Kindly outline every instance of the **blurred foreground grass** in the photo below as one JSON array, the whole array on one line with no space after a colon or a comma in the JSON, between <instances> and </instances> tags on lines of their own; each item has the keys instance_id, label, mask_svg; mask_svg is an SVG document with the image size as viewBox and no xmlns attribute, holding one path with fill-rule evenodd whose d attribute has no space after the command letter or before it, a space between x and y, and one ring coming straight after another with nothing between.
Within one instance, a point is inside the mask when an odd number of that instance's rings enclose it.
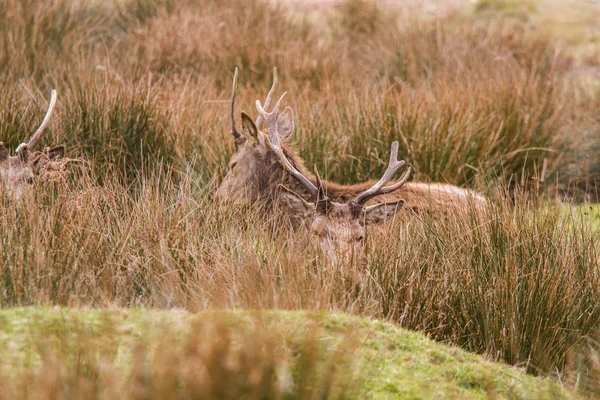
<instances>
[{"instance_id":1,"label":"blurred foreground grass","mask_svg":"<svg viewBox=\"0 0 600 400\"><path fill-rule=\"evenodd\" d=\"M244 398L299 398L372 398L376 399L443 398L473 399L498 397L516 399L549 398L573 398L553 380L528 376L523 370L491 362L457 348L436 343L421 334L406 331L388 323L352 317L343 314L277 311L215 311L193 314L178 310L158 311L141 309L85 310L50 308L17 308L0 311L0 362L2 398L75 398L84 394L93 398L116 394L118 398L135 398L142 393L147 398L213 398L235 394ZM226 388L215 387L226 382Z\"/></svg>"}]
</instances>

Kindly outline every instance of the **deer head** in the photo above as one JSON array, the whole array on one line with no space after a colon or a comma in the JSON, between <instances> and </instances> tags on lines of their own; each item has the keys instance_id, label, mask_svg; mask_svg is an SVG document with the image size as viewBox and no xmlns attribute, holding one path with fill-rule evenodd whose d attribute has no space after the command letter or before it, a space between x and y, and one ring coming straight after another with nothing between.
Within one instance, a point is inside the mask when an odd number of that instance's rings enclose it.
<instances>
[{"instance_id":1,"label":"deer head","mask_svg":"<svg viewBox=\"0 0 600 400\"><path fill-rule=\"evenodd\" d=\"M235 102L238 72L236 67L232 87L231 117L232 123L231 134L235 142L236 150L230 159L228 171L216 193L216 200L221 203L232 202L247 204L256 202L264 191L266 183L268 166L268 156L269 149L266 143L266 134L259 131L263 118L260 113L254 120L247 113L242 113L242 131L237 130L235 116ZM292 109L288 107L278 116L276 123L280 141L286 141L294 130L294 121ZM272 85L265 100L265 108L270 102L277 84L277 72L274 68Z\"/></svg>"},{"instance_id":2,"label":"deer head","mask_svg":"<svg viewBox=\"0 0 600 400\"><path fill-rule=\"evenodd\" d=\"M64 146L57 146L53 148L46 149L42 152L38 152L32 153L31 150L39 140L43 131L48 124L56 103L56 91L52 90L50 104L46 114L40 126L27 143L21 143L17 148L14 156L11 156L1 141L0 144L0 176L2 192L7 193L8 197L14 200L19 199L24 193L34 182L34 178L49 162L62 157L64 153Z\"/></svg>"},{"instance_id":3,"label":"deer head","mask_svg":"<svg viewBox=\"0 0 600 400\"><path fill-rule=\"evenodd\" d=\"M295 218L305 221L311 235L319 240L321 246L327 253L335 255L340 254L346 259L352 254L352 250L357 246L362 246L364 238L364 225L382 223L390 218L403 207L404 201L400 200L388 203L382 203L366 206L366 202L374 197L392 192L404 185L410 174L410 166L398 182L387 185L399 169L406 164L404 160L398 160L398 141L392 142L389 164L382 178L369 188L359 193L353 198L345 202L337 202L328 198L317 174L317 186L305 176L290 162L282 148L278 131L277 111L281 101L281 97L271 113L266 112L257 99L256 108L266 121L269 133L267 145L277 156L281 164L287 172L299 181L312 198L312 201L307 201L296 193L288 190L284 187L280 195L281 203L287 207Z\"/></svg>"}]
</instances>

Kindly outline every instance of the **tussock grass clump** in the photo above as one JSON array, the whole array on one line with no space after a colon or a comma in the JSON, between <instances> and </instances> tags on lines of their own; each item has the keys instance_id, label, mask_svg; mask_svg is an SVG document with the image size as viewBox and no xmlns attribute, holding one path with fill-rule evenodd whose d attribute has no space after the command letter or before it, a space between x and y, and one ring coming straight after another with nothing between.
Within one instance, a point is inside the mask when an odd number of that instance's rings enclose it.
<instances>
[{"instance_id":1,"label":"tussock grass clump","mask_svg":"<svg viewBox=\"0 0 600 400\"><path fill-rule=\"evenodd\" d=\"M483 220L474 216L461 219L445 220L443 224L426 218L422 221L412 222L413 228L404 236L395 237L385 248L403 248L398 258L375 248L371 264L373 284L384 296L387 316L415 329L430 331L438 339L455 341L466 348L499 357L512 364L522 365L537 373L555 368L564 371L569 362L570 352L580 346L583 332L593 333L600 317L597 292L600 276L597 266L600 261L599 231L590 218L576 212L564 213L554 207L533 211L522 205L512 208L496 203L493 211Z\"/></svg>"},{"instance_id":2,"label":"tussock grass clump","mask_svg":"<svg viewBox=\"0 0 600 400\"><path fill-rule=\"evenodd\" d=\"M289 18L282 9L264 2L231 0L223 2L201 1L179 6L171 13L164 13L149 22L144 30L130 33L123 45L124 57L130 57L130 64L168 75L186 73L200 74L213 77L213 85L220 89L230 87L233 67L237 66L243 70L246 79L254 85L270 83L272 69L274 65L280 66L280 73L317 84L330 75L327 71L330 60L324 47L320 45L318 36L312 32L306 22ZM185 40L172 41L172 37L185 37Z\"/></svg>"},{"instance_id":3,"label":"tussock grass clump","mask_svg":"<svg viewBox=\"0 0 600 400\"><path fill-rule=\"evenodd\" d=\"M105 20L101 7L95 7L91 10L85 5L69 0L52 0L41 2L33 0L5 0L0 10L0 23L3 27L0 37L0 71L16 77L34 77L38 79L43 79L48 70L62 65L66 65L80 56L89 45L94 35L98 34Z\"/></svg>"},{"instance_id":4,"label":"tussock grass clump","mask_svg":"<svg viewBox=\"0 0 600 400\"><path fill-rule=\"evenodd\" d=\"M173 138L170 137L167 124L148 93L135 92L117 87L109 94L100 86L78 86L71 102L71 108L66 112L64 130L69 133L65 138L72 154L77 154L87 159L96 176L103 179L109 174L114 174L131 182L143 170L153 171L159 166L168 167L173 161Z\"/></svg>"},{"instance_id":5,"label":"tussock grass clump","mask_svg":"<svg viewBox=\"0 0 600 400\"><path fill-rule=\"evenodd\" d=\"M372 35L387 23L392 22L395 15L391 10L384 10L375 3L362 0L345 0L339 7L339 30L338 34L346 36L352 39L356 39L363 35L367 36ZM393 16L386 21L385 14Z\"/></svg>"},{"instance_id":6,"label":"tussock grass clump","mask_svg":"<svg viewBox=\"0 0 600 400\"><path fill-rule=\"evenodd\" d=\"M415 167L417 179L472 185L479 178L506 182L523 171L546 163L546 177L552 176L559 169L561 158L560 149L566 148L561 133L568 123L570 111L564 95L564 76L569 64L568 58L561 55L548 40L533 36L518 25L502 21L487 22L429 21L401 21L394 25L386 25L386 30L347 45L348 56L362 61L356 66L366 75L373 74L378 81L369 87L352 85L350 97L332 93L337 102L319 110L313 126L306 127L309 131L301 138L305 149L323 149L324 154L306 151L308 161L323 164L322 170L332 171L334 179L354 182L368 176L375 176L372 157L387 151L385 144L400 138L404 155ZM301 115L316 113L314 107L300 111ZM386 163L384 158L377 166L382 169ZM360 148L366 148L366 152L358 155ZM333 162L341 164L338 171Z\"/></svg>"},{"instance_id":7,"label":"tussock grass clump","mask_svg":"<svg viewBox=\"0 0 600 400\"><path fill-rule=\"evenodd\" d=\"M566 155L566 167L561 170L561 178L559 182L559 191L566 192L569 197L582 201L600 202L600 137L597 133L600 128L600 118L597 113L600 106L600 90L591 89L591 93L577 93L577 106L578 112L577 117L573 124L573 129L577 129L577 134L565 134L565 140L571 150Z\"/></svg>"},{"instance_id":8,"label":"tussock grass clump","mask_svg":"<svg viewBox=\"0 0 600 400\"><path fill-rule=\"evenodd\" d=\"M157 314L154 321L137 321L133 312L129 324L140 331L130 334L124 333L118 313L98 314L94 321L79 321L77 314L46 319L28 333L32 352L20 363L4 371L0 379L3 388L0 399L23 399L36 398L91 399L113 397L123 399L231 399L235 398L252 399L337 399L348 398L358 385L352 379L351 361L343 354L348 343L323 343L319 326L313 321L311 330L290 333L263 318L260 314L237 320L232 315L215 313L194 317L192 321L181 321L177 312L173 318ZM179 324L170 327L169 322Z\"/></svg>"}]
</instances>

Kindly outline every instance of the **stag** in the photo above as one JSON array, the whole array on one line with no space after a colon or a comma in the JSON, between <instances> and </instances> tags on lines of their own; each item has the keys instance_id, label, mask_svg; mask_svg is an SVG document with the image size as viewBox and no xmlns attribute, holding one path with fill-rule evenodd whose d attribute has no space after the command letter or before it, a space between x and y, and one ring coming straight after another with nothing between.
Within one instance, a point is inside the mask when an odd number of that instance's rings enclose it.
<instances>
[{"instance_id":1,"label":"stag","mask_svg":"<svg viewBox=\"0 0 600 400\"><path fill-rule=\"evenodd\" d=\"M216 193L216 200L222 203L232 202L246 204L264 202L268 207L277 204L280 192L281 184L308 202L313 201L313 195L303 182L294 177L270 146L268 138L274 134L268 126L269 132L259 131L264 116L259 111L256 120L242 112L242 131L237 130L235 116L235 102L238 72L236 67L232 87L231 115L232 127L231 132L237 149L231 158L228 171ZM477 208L483 208L487 202L486 198L471 191L447 184L433 183L405 182L393 191L387 191L368 201L367 206L377 202L392 203L402 200L405 209L419 212L430 211L443 211L451 209L453 205L474 203ZM294 129L294 117L291 107L286 107L284 111L271 118L272 130L277 132L277 139L282 152L290 165L314 186L321 187L331 201L346 203L373 186L375 182L371 181L352 185L342 185L324 180L317 182L317 177L305 168L303 160L297 155L295 150L286 143ZM275 91L277 80L276 68L274 69L272 85L261 108L267 108Z\"/></svg>"},{"instance_id":2,"label":"stag","mask_svg":"<svg viewBox=\"0 0 600 400\"><path fill-rule=\"evenodd\" d=\"M406 165L405 160L398 160L398 141L392 143L388 166L381 179L368 188L360 192L354 197L346 201L336 201L329 198L326 193L318 175L316 185L292 164L286 155L281 144L278 130L277 115L280 99L271 112L267 113L257 99L256 107L267 123L268 135L266 142L271 151L276 155L285 171L295 179L311 197L310 202L284 186L280 186L284 191L280 196L283 203L287 205L292 215L306 222L311 235L319 240L322 249L331 255L341 254L347 260L356 245L361 246L364 239L364 226L370 224L379 224L389 219L404 206L405 201L401 199L390 202L383 202L368 206L365 204L373 198L394 192L404 186L411 172L410 166L398 181L390 185L386 186L400 169Z\"/></svg>"},{"instance_id":3,"label":"stag","mask_svg":"<svg viewBox=\"0 0 600 400\"><path fill-rule=\"evenodd\" d=\"M2 192L6 193L11 200L18 200L22 196L29 186L33 185L35 180L35 176L40 174L49 164L61 158L64 154L65 147L61 145L51 148L47 148L41 152L32 152L31 150L39 140L42 133L48 124L55 107L57 95L55 90L52 90L50 104L42 123L30 139L26 143L22 143L16 148L14 156L11 156L1 141L0 144L0 176Z\"/></svg>"}]
</instances>

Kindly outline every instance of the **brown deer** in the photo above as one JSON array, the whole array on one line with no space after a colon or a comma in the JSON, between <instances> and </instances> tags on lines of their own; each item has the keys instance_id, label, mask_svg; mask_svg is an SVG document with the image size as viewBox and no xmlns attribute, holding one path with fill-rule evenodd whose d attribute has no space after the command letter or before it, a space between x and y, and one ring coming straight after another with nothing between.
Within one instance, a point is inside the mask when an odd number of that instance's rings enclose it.
<instances>
[{"instance_id":1,"label":"brown deer","mask_svg":"<svg viewBox=\"0 0 600 400\"><path fill-rule=\"evenodd\" d=\"M304 199L309 201L313 198L308 190L284 168L279 157L268 145L269 134L259 130L263 117L260 112L255 121L247 113L242 113L242 131L237 130L235 118L235 98L237 86L237 67L233 81L231 111L232 128L231 132L237 149L231 158L228 171L216 193L216 200L222 203L231 202L251 204L261 200L270 206L279 196L279 186L283 185L299 195ZM472 191L447 184L407 182L394 191L378 196L377 201L384 202L404 201L404 208L415 211L444 210L451 204L473 202L479 207L485 206L487 201L484 197ZM304 166L304 162L286 142L295 128L292 109L287 107L276 117L278 137L283 152L290 164L313 184L317 185L317 178ZM323 180L320 184L330 200L341 202L347 202L374 185L372 181L351 185L341 185ZM264 108L268 107L277 83L276 69L274 69L273 83L265 101Z\"/></svg>"},{"instance_id":2,"label":"brown deer","mask_svg":"<svg viewBox=\"0 0 600 400\"><path fill-rule=\"evenodd\" d=\"M65 147L61 145L51 148L46 148L45 151L32 153L31 150L39 140L42 133L48 124L55 107L57 95L55 90L52 90L50 104L42 123L27 143L21 143L15 151L15 155L11 156L1 141L0 144L0 177L2 193L6 193L11 200L18 200L34 182L35 176L45 171L49 164L61 158L64 154Z\"/></svg>"},{"instance_id":3,"label":"brown deer","mask_svg":"<svg viewBox=\"0 0 600 400\"><path fill-rule=\"evenodd\" d=\"M264 202L269 207L280 206L287 211L293 221L307 224L311 233L319 238L322 246L328 252L341 253L347 258L355 244L363 242L365 224L385 222L402 208L417 211L450 211L456 209L455 205L466 206L473 203L477 209L485 207L487 200L481 195L452 185L406 182L410 173L409 168L397 183L386 186L405 162L397 160L398 142L393 142L388 168L382 178L377 182L372 181L346 186L324 181L307 171L303 162L285 142L294 130L293 111L288 107L279 115L278 109L284 94L269 114L264 110L269 104L277 82L275 69L272 87L268 94L263 107L258 100L256 106L259 114L255 121L246 113L242 113L242 131L237 131L235 119L235 96L237 84L237 72L236 68L232 88L232 132L237 148L231 159L228 172L216 193L216 199L220 202L254 203L258 201ZM267 124L267 133L257 129L264 118Z\"/></svg>"},{"instance_id":4,"label":"brown deer","mask_svg":"<svg viewBox=\"0 0 600 400\"><path fill-rule=\"evenodd\" d=\"M235 102L238 72L236 67L233 80L232 91L231 113L232 127L231 131L237 151L232 155L229 165L229 170L218 189L215 198L220 202L252 203L264 199L272 199L276 188L284 172L277 159L269 150L265 142L266 134L258 131L257 127L261 124L262 117L259 113L255 121L248 115L242 111L242 133L237 129L235 118ZM278 117L278 131L284 141L292 133L294 126L292 109L288 107ZM265 108L269 105L277 83L276 69L274 69L273 82L270 90L265 100Z\"/></svg>"},{"instance_id":5,"label":"brown deer","mask_svg":"<svg viewBox=\"0 0 600 400\"><path fill-rule=\"evenodd\" d=\"M310 202L284 186L280 186L284 191L280 193L280 199L282 203L296 220L304 221L309 229L311 236L318 238L322 249L334 257L339 253L347 260L352 253L355 245L362 245L364 237L364 226L368 224L385 222L404 206L405 201L401 198L391 202L383 202L366 206L367 201L376 197L394 192L405 185L411 171L410 166L398 181L386 187L398 170L406 164L404 160L398 160L398 141L392 143L388 167L380 180L347 201L334 201L327 196L325 187L318 176L315 184L294 166L287 157L281 145L278 129L277 112L281 97L271 113L267 113L257 99L256 107L267 123L268 131L267 145L279 160L280 164L303 188L311 197Z\"/></svg>"}]
</instances>

